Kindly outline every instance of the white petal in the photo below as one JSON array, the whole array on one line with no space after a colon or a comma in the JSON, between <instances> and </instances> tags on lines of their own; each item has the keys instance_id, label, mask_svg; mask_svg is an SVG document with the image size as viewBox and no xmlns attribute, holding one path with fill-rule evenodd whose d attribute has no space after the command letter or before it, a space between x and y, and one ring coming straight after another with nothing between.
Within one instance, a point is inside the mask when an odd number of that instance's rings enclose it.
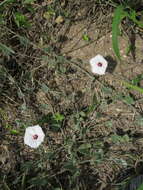
<instances>
[{"instance_id":1,"label":"white petal","mask_svg":"<svg viewBox=\"0 0 143 190\"><path fill-rule=\"evenodd\" d=\"M25 144L33 148L37 148L44 140L45 135L42 129L39 125L34 125L36 126L27 127L25 132L24 141ZM33 139L33 135L36 135L34 134L38 135L38 138L37 139Z\"/></svg>"},{"instance_id":2,"label":"white petal","mask_svg":"<svg viewBox=\"0 0 143 190\"><path fill-rule=\"evenodd\" d=\"M91 71L95 74L104 75L106 71L108 64L108 63L105 58L101 55L98 55L90 59ZM97 63L101 63L103 65L101 67L97 65L99 64Z\"/></svg>"}]
</instances>

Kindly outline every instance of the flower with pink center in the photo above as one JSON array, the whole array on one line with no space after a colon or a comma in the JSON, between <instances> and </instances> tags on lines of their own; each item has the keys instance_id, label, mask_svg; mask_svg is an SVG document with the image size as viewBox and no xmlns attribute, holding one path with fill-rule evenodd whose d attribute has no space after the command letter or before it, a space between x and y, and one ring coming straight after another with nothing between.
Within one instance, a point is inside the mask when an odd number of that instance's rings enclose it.
<instances>
[{"instance_id":1,"label":"flower with pink center","mask_svg":"<svg viewBox=\"0 0 143 190\"><path fill-rule=\"evenodd\" d=\"M98 55L90 59L91 71L95 74L104 75L106 71L108 64L107 60L101 55L98 54Z\"/></svg>"},{"instance_id":2,"label":"flower with pink center","mask_svg":"<svg viewBox=\"0 0 143 190\"><path fill-rule=\"evenodd\" d=\"M38 147L44 140L45 135L42 129L39 125L34 125L36 126L27 127L25 133L24 140L24 144L25 144L31 147L32 148L38 148Z\"/></svg>"},{"instance_id":3,"label":"flower with pink center","mask_svg":"<svg viewBox=\"0 0 143 190\"><path fill-rule=\"evenodd\" d=\"M38 139L38 135L36 133L34 136L33 134L33 139L36 140Z\"/></svg>"}]
</instances>

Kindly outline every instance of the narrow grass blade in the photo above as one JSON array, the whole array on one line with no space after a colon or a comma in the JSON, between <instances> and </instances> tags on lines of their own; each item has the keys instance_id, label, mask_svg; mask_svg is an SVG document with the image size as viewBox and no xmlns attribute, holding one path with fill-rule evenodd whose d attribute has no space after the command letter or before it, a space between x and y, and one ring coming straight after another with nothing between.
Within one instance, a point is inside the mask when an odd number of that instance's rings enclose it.
<instances>
[{"instance_id":1,"label":"narrow grass blade","mask_svg":"<svg viewBox=\"0 0 143 190\"><path fill-rule=\"evenodd\" d=\"M24 190L25 188L25 182L26 176L26 172L23 174L21 186L21 190Z\"/></svg>"},{"instance_id":2,"label":"narrow grass blade","mask_svg":"<svg viewBox=\"0 0 143 190\"><path fill-rule=\"evenodd\" d=\"M1 2L0 5L1 6L7 3L10 3L16 1L14 0L5 0Z\"/></svg>"},{"instance_id":3,"label":"narrow grass blade","mask_svg":"<svg viewBox=\"0 0 143 190\"><path fill-rule=\"evenodd\" d=\"M120 34L120 30L119 26L122 20L126 15L126 11L125 13L124 8L123 6L118 6L115 11L114 14L112 25L112 43L113 49L115 53L115 54L119 60L120 59L121 59L119 47L118 37Z\"/></svg>"},{"instance_id":4,"label":"narrow grass blade","mask_svg":"<svg viewBox=\"0 0 143 190\"><path fill-rule=\"evenodd\" d=\"M10 55L16 53L9 47L8 47L5 45L1 43L0 44L0 50L6 55Z\"/></svg>"},{"instance_id":5,"label":"narrow grass blade","mask_svg":"<svg viewBox=\"0 0 143 190\"><path fill-rule=\"evenodd\" d=\"M143 93L143 88L141 88L135 85L133 85L127 82L123 81L123 84L127 87L137 91L141 93Z\"/></svg>"}]
</instances>

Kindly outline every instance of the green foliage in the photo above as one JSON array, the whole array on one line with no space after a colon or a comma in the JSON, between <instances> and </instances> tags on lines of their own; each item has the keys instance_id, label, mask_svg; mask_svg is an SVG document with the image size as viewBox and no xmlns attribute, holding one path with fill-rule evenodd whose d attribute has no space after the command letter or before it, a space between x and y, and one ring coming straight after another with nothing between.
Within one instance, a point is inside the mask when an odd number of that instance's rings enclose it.
<instances>
[{"instance_id":1,"label":"green foliage","mask_svg":"<svg viewBox=\"0 0 143 190\"><path fill-rule=\"evenodd\" d=\"M129 13L127 15L136 25L142 28L143 28L143 22L138 20L138 18L137 20L138 15L136 11L132 9L130 9Z\"/></svg>"},{"instance_id":2,"label":"green foliage","mask_svg":"<svg viewBox=\"0 0 143 190\"><path fill-rule=\"evenodd\" d=\"M12 129L14 130L10 130L10 133L13 135L18 135L19 133L19 131Z\"/></svg>"},{"instance_id":3,"label":"green foliage","mask_svg":"<svg viewBox=\"0 0 143 190\"><path fill-rule=\"evenodd\" d=\"M138 116L136 119L136 124L140 126L143 126L143 117L142 116Z\"/></svg>"},{"instance_id":4,"label":"green foliage","mask_svg":"<svg viewBox=\"0 0 143 190\"><path fill-rule=\"evenodd\" d=\"M103 93L104 93L108 95L112 94L113 89L109 87L105 87L105 85L102 89Z\"/></svg>"},{"instance_id":5,"label":"green foliage","mask_svg":"<svg viewBox=\"0 0 143 190\"><path fill-rule=\"evenodd\" d=\"M35 2L37 0L24 0L24 2L22 3L26 4L30 4Z\"/></svg>"},{"instance_id":6,"label":"green foliage","mask_svg":"<svg viewBox=\"0 0 143 190\"><path fill-rule=\"evenodd\" d=\"M86 34L84 34L82 38L83 38L83 40L88 42L90 39L88 35Z\"/></svg>"},{"instance_id":7,"label":"green foliage","mask_svg":"<svg viewBox=\"0 0 143 190\"><path fill-rule=\"evenodd\" d=\"M35 178L30 179L29 182L31 185L31 187L35 187L33 186L37 187L35 186L40 187L48 185L48 180L46 178L42 178L38 177L40 178L35 177Z\"/></svg>"},{"instance_id":8,"label":"green foliage","mask_svg":"<svg viewBox=\"0 0 143 190\"><path fill-rule=\"evenodd\" d=\"M143 190L143 184L142 184L136 189L139 190Z\"/></svg>"},{"instance_id":9,"label":"green foliage","mask_svg":"<svg viewBox=\"0 0 143 190\"><path fill-rule=\"evenodd\" d=\"M77 60L72 61L61 53L60 38L62 39L58 30L60 26L55 25L55 18L59 15L64 16L63 29L73 22L75 11L73 7L68 5L69 1L65 3L57 0L47 3L34 0L24 0L20 1L10 0L4 0L0 5L2 12L0 16L1 31L6 29L6 34L2 33L2 43L0 43L0 50L5 55L9 57L14 57L21 67L12 78L11 75L12 69L8 69L1 64L0 75L1 82L5 77L4 88L0 83L1 100L6 102L6 106L9 115L9 106L16 108L17 113L13 113L9 116L4 114L0 108L0 114L3 128L2 133L8 132L8 143L13 146L9 137L23 139L23 133L26 126L30 126L34 123L40 124L45 132L46 136L45 140L42 146L36 150L27 149L18 140L17 159L24 163L19 162L18 170L14 170L5 178L2 176L5 188L26 190L41 189L61 190L70 189L93 189L89 186L95 185L97 176L93 175L101 172L101 164L107 164L108 169L108 161L112 161L112 154L116 155L110 151L110 146L122 145L124 146L133 139L126 135L121 136L117 135L115 129L122 114L118 114L120 117L112 115L112 107L117 100L122 101L127 104L129 108L135 107L136 101L127 91L119 93L114 86L114 82L107 86L106 79L90 76L95 81L89 81L88 92L85 86L80 86L76 88L77 81L82 79L84 84L84 80L88 79L85 74L91 75L84 69L84 64ZM98 2L100 6L113 4L115 9L112 27L112 41L114 51L118 59L121 59L119 44L118 39L121 33L121 22L126 18L130 20L139 27L143 27L137 11L130 8L126 5L120 5L112 0L107 2L100 0ZM142 74L129 82L122 82L126 87L143 93L143 89L139 87L139 83L143 78ZM119 152L119 156L113 160L115 164L125 168L128 166L128 161L124 160ZM139 117L134 120L138 127L143 125L143 118ZM91 42L89 36L85 33L81 38L87 42ZM9 125L9 119L15 114L14 120ZM76 92L82 88L81 96ZM61 87L61 81L67 81ZM131 154L126 158L130 160ZM44 95L38 95L42 91ZM70 14L67 12L72 8ZM46 109L45 113L41 108ZM29 27L31 22L33 27ZM117 108L117 112L122 111ZM6 36L10 39L5 40ZM132 49L130 46L128 52ZM85 75L81 75L82 71ZM29 22L28 18L32 19ZM30 160L27 163L26 159ZM74 5L76 8L76 1Z\"/></svg>"},{"instance_id":10,"label":"green foliage","mask_svg":"<svg viewBox=\"0 0 143 190\"><path fill-rule=\"evenodd\" d=\"M29 39L23 36L18 35L17 37L18 37L21 44L23 46L27 47L30 43Z\"/></svg>"},{"instance_id":11,"label":"green foliage","mask_svg":"<svg viewBox=\"0 0 143 190\"><path fill-rule=\"evenodd\" d=\"M12 3L16 1L17 0L5 0L0 3L0 7L6 4Z\"/></svg>"},{"instance_id":12,"label":"green foliage","mask_svg":"<svg viewBox=\"0 0 143 190\"><path fill-rule=\"evenodd\" d=\"M55 17L55 12L53 8L52 7L48 7L48 10L44 13L43 17L48 20L52 18L54 15Z\"/></svg>"},{"instance_id":13,"label":"green foliage","mask_svg":"<svg viewBox=\"0 0 143 190\"><path fill-rule=\"evenodd\" d=\"M84 143L86 144L81 144L78 149L79 152L83 154L89 154L90 153L91 145L90 143Z\"/></svg>"},{"instance_id":14,"label":"green foliage","mask_svg":"<svg viewBox=\"0 0 143 190\"><path fill-rule=\"evenodd\" d=\"M46 93L48 93L50 90L48 86L46 84L42 83L41 86L42 91Z\"/></svg>"},{"instance_id":15,"label":"green foliage","mask_svg":"<svg viewBox=\"0 0 143 190\"><path fill-rule=\"evenodd\" d=\"M64 116L63 115L59 113L55 113L53 117L56 122L60 122L64 120Z\"/></svg>"},{"instance_id":16,"label":"green foliage","mask_svg":"<svg viewBox=\"0 0 143 190\"><path fill-rule=\"evenodd\" d=\"M123 100L126 104L130 105L135 103L134 99L130 96L128 95L129 96L125 96L123 99Z\"/></svg>"},{"instance_id":17,"label":"green foliage","mask_svg":"<svg viewBox=\"0 0 143 190\"><path fill-rule=\"evenodd\" d=\"M117 135L111 135L112 142L115 143L125 143L129 142L130 139L128 135L121 136Z\"/></svg>"},{"instance_id":18,"label":"green foliage","mask_svg":"<svg viewBox=\"0 0 143 190\"><path fill-rule=\"evenodd\" d=\"M113 20L112 27L112 43L113 49L115 53L115 54L119 60L120 59L121 59L119 48L118 37L120 34L120 27L119 27L121 23L121 21L125 18L126 14L125 10L124 12L124 7L121 5L119 6L115 9Z\"/></svg>"},{"instance_id":19,"label":"green foliage","mask_svg":"<svg viewBox=\"0 0 143 190\"><path fill-rule=\"evenodd\" d=\"M65 118L63 114L57 113L53 114L49 113L50 114L43 116L40 120L36 121L41 125L45 124L43 123L48 123L50 125L50 129L55 132L57 132L61 129L62 125L62 123ZM44 108L48 109L48 105L46 104L45 103L46 107Z\"/></svg>"},{"instance_id":20,"label":"green foliage","mask_svg":"<svg viewBox=\"0 0 143 190\"><path fill-rule=\"evenodd\" d=\"M76 164L71 160L70 160L64 164L64 168L72 173L76 173L78 169L76 166Z\"/></svg>"},{"instance_id":21,"label":"green foliage","mask_svg":"<svg viewBox=\"0 0 143 190\"><path fill-rule=\"evenodd\" d=\"M112 127L113 126L112 121L107 121L106 123L105 121L105 126L108 127Z\"/></svg>"},{"instance_id":22,"label":"green foliage","mask_svg":"<svg viewBox=\"0 0 143 190\"><path fill-rule=\"evenodd\" d=\"M30 23L28 21L26 16L19 12L12 13L14 14L14 20L17 26L20 27L26 27L26 28L30 26Z\"/></svg>"},{"instance_id":23,"label":"green foliage","mask_svg":"<svg viewBox=\"0 0 143 190\"><path fill-rule=\"evenodd\" d=\"M132 79L131 83L133 83L131 84L136 86L140 84L139 83L142 79L143 81L143 74L139 75L133 79Z\"/></svg>"},{"instance_id":24,"label":"green foliage","mask_svg":"<svg viewBox=\"0 0 143 190\"><path fill-rule=\"evenodd\" d=\"M4 55L8 56L15 53L14 50L13 50L9 47L8 47L5 45L1 43L0 44L0 51L2 51Z\"/></svg>"},{"instance_id":25,"label":"green foliage","mask_svg":"<svg viewBox=\"0 0 143 190\"><path fill-rule=\"evenodd\" d=\"M135 85L133 85L127 82L123 81L123 84L128 88L132 89L141 93L143 93L143 88L141 88Z\"/></svg>"},{"instance_id":26,"label":"green foliage","mask_svg":"<svg viewBox=\"0 0 143 190\"><path fill-rule=\"evenodd\" d=\"M126 4L122 5L118 5L114 12L113 20L112 25L112 44L114 52L118 59L120 60L121 58L119 47L118 37L120 34L120 25L123 19L126 18L127 18L133 21L133 23L134 23L139 27L143 28L143 22L138 19L137 20L138 15L136 11L137 10L135 10L131 8L130 9L130 4ZM132 47L131 45L130 48ZM129 48L128 51L130 50Z\"/></svg>"}]
</instances>

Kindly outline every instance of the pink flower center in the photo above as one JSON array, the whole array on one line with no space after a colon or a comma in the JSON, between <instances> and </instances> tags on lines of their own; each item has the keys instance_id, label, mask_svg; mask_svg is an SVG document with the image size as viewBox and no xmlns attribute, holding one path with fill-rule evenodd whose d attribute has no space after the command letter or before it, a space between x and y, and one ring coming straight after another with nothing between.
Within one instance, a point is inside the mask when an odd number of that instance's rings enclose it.
<instances>
[{"instance_id":1,"label":"pink flower center","mask_svg":"<svg viewBox=\"0 0 143 190\"><path fill-rule=\"evenodd\" d=\"M102 67L103 64L100 62L99 63L98 61L97 66Z\"/></svg>"},{"instance_id":2,"label":"pink flower center","mask_svg":"<svg viewBox=\"0 0 143 190\"><path fill-rule=\"evenodd\" d=\"M34 136L33 134L33 139L36 140L38 139L38 135L36 133Z\"/></svg>"}]
</instances>

